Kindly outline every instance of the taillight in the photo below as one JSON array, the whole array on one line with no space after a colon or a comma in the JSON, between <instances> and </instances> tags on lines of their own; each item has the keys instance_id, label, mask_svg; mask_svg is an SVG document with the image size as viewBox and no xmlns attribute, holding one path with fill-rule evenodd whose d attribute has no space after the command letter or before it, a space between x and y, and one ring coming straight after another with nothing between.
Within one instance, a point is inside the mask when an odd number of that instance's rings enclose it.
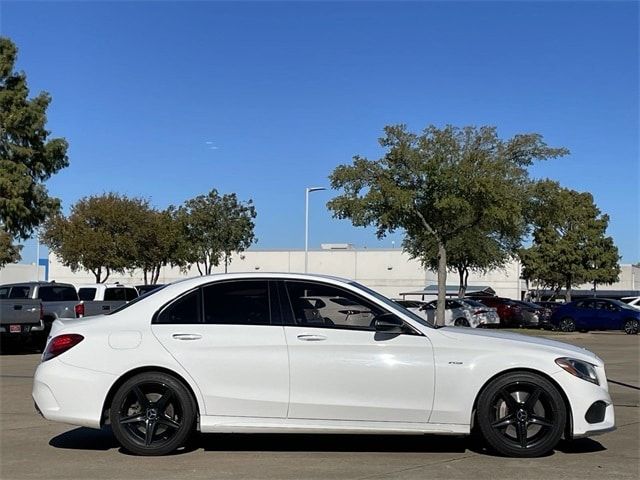
<instances>
[{"instance_id":1,"label":"taillight","mask_svg":"<svg viewBox=\"0 0 640 480\"><path fill-rule=\"evenodd\" d=\"M479 310L474 312L474 315L478 315L487 313L489 311L485 310Z\"/></svg>"},{"instance_id":2,"label":"taillight","mask_svg":"<svg viewBox=\"0 0 640 480\"><path fill-rule=\"evenodd\" d=\"M74 310L75 308L75 313L77 318L79 318L83 317L85 312L85 308L83 303L81 303L76 305L75 304Z\"/></svg>"},{"instance_id":3,"label":"taillight","mask_svg":"<svg viewBox=\"0 0 640 480\"><path fill-rule=\"evenodd\" d=\"M43 362L53 358L65 352L81 342L85 338L81 335L77 334L64 334L55 337L49 342L45 351L42 357Z\"/></svg>"}]
</instances>

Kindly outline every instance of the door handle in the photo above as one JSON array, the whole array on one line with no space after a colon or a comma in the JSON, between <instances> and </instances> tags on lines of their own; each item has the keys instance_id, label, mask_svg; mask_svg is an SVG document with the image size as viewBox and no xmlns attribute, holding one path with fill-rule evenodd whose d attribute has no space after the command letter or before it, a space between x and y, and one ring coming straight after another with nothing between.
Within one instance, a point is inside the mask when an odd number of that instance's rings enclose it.
<instances>
[{"instance_id":1,"label":"door handle","mask_svg":"<svg viewBox=\"0 0 640 480\"><path fill-rule=\"evenodd\" d=\"M327 337L323 335L303 334L297 336L298 339L304 341L323 341L327 339Z\"/></svg>"},{"instance_id":2,"label":"door handle","mask_svg":"<svg viewBox=\"0 0 640 480\"><path fill-rule=\"evenodd\" d=\"M177 333L172 335L173 338L177 340L198 340L202 338L202 335L198 334L181 334Z\"/></svg>"}]
</instances>

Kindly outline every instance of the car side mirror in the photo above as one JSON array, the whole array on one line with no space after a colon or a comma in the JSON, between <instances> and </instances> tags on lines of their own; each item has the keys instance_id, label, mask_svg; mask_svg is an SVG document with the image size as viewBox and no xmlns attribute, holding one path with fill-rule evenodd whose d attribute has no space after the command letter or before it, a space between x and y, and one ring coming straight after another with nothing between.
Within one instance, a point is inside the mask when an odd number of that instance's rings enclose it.
<instances>
[{"instance_id":1,"label":"car side mirror","mask_svg":"<svg viewBox=\"0 0 640 480\"><path fill-rule=\"evenodd\" d=\"M404 333L404 322L399 318L392 313L386 313L379 315L375 318L374 323L375 330L379 332L390 333Z\"/></svg>"}]
</instances>

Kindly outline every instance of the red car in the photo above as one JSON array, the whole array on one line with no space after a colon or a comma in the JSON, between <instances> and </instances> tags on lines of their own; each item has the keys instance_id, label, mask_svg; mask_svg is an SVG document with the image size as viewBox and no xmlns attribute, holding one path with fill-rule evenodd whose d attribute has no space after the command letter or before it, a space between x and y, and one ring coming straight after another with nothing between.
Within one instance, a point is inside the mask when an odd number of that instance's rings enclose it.
<instances>
[{"instance_id":1,"label":"red car","mask_svg":"<svg viewBox=\"0 0 640 480\"><path fill-rule=\"evenodd\" d=\"M500 317L500 327L520 327L523 323L523 319L521 307L514 301L510 299L501 297L469 297L480 302L489 307L492 307L497 309L498 316Z\"/></svg>"}]
</instances>

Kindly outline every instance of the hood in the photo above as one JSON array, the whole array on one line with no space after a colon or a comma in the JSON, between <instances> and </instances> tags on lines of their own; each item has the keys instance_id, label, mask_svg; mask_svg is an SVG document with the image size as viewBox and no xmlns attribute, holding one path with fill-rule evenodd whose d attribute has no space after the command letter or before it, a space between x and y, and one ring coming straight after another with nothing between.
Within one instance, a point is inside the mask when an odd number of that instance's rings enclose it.
<instances>
[{"instance_id":1,"label":"hood","mask_svg":"<svg viewBox=\"0 0 640 480\"><path fill-rule=\"evenodd\" d=\"M464 341L484 341L499 344L507 343L511 345L517 344L521 347L544 350L558 355L570 357L586 361L602 367L604 362L596 355L587 349L566 343L549 339L527 335L508 332L504 332L490 331L482 329L477 329L454 327L444 327L436 330L449 338Z\"/></svg>"}]
</instances>

